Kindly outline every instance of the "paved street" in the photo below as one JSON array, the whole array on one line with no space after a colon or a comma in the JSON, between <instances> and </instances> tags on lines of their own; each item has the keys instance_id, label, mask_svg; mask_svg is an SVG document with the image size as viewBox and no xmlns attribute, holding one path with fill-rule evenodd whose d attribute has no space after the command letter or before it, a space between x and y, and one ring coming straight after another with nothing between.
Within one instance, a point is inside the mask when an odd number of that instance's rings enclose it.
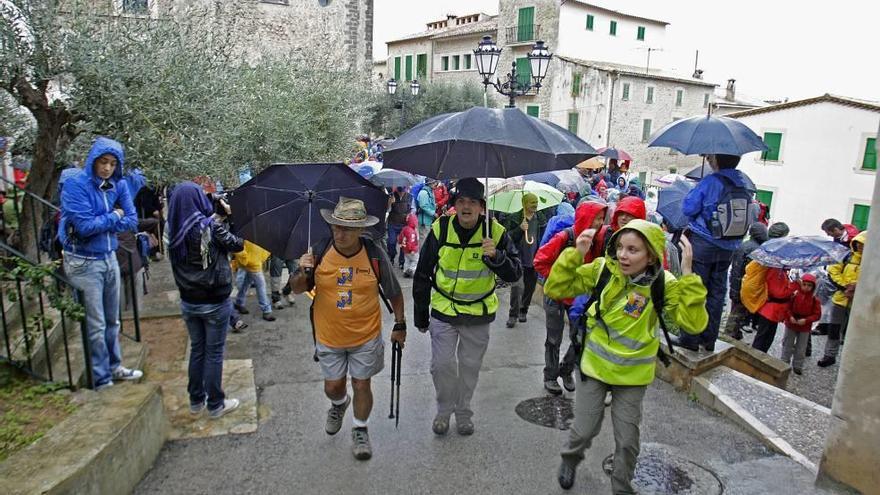
<instances>
[{"instance_id":1,"label":"paved street","mask_svg":"<svg viewBox=\"0 0 880 495\"><path fill-rule=\"evenodd\" d=\"M523 400L542 396L541 371L543 364L543 311L533 304L528 323L506 330L503 319L496 320L474 401L476 432L472 437L459 437L452 427L447 437L437 437L429 430L434 411L433 388L429 371L430 351L428 337L412 329L404 356L400 428L396 430L388 415L390 365L374 380L375 405L369 426L375 455L371 461L357 462L350 453L350 411L342 431L332 438L322 431L328 402L323 395L319 368L313 361L307 298L300 297L296 306L277 311L278 321L271 323L261 321L253 296L248 299L251 314L244 317L250 326L242 335L229 334L228 359L253 359L262 419L257 433L167 443L155 465L140 484L136 493L377 493L560 493L555 477L559 459L558 452L567 432L526 423L513 410ZM813 475L786 457L775 455L745 431L658 381L650 388L644 404L642 439L644 451L664 449L713 472L728 494L784 494L829 493L813 488ZM601 460L614 449L609 417L579 473L573 493L610 493L610 483L601 470ZM159 284L165 267L154 266L154 287ZM641 493L695 493L690 491L666 491L643 489ZM502 308L507 304L506 289L502 293ZM390 328L391 316L385 313L386 328ZM410 280L400 279L409 293ZM390 346L386 351L386 364L390 358Z\"/></svg>"}]
</instances>

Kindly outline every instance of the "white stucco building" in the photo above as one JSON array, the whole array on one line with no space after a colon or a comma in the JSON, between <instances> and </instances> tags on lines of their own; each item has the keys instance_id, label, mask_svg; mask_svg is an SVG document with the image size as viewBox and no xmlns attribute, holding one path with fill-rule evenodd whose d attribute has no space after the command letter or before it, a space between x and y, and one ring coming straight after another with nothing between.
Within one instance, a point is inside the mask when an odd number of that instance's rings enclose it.
<instances>
[{"instance_id":1,"label":"white stucco building","mask_svg":"<svg viewBox=\"0 0 880 495\"><path fill-rule=\"evenodd\" d=\"M793 235L823 235L819 225L827 218L835 218L844 223L852 223L864 230L867 224L877 167L876 140L880 123L880 102L871 102L826 94L822 96L739 112L727 115L743 122L764 139L771 151L745 155L738 167L750 176L758 188L758 199L770 205L771 221L785 221L790 227Z\"/></svg>"}]
</instances>

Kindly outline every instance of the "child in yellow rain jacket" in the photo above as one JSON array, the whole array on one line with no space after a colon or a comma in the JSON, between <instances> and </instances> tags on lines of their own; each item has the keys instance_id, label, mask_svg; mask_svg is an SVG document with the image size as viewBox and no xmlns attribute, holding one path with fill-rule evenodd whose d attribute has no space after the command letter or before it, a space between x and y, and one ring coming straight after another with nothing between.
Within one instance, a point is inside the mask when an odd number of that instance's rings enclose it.
<instances>
[{"instance_id":1,"label":"child in yellow rain jacket","mask_svg":"<svg viewBox=\"0 0 880 495\"><path fill-rule=\"evenodd\" d=\"M576 466L584 457L584 451L599 432L604 415L604 403L607 390L612 394L611 408L616 446L613 458L612 488L615 494L636 493L631 484L639 451L639 428L642 402L648 385L653 381L659 344L656 331L660 322L652 301L652 294L659 294L662 285L663 313L684 332L697 335L707 327L706 290L700 278L692 272L693 250L686 238L682 238L682 276L678 278L662 268L666 239L660 226L636 218L612 235L603 257L584 265L584 258L592 243L595 229L587 229L577 237L576 248L567 248L558 257L544 286L545 295L556 300L583 294L593 294L594 301L586 312L588 331L580 360L581 379L576 386L575 411L568 441L563 449L558 478L561 488L568 489L573 485Z\"/></svg>"},{"instance_id":2,"label":"child in yellow rain jacket","mask_svg":"<svg viewBox=\"0 0 880 495\"><path fill-rule=\"evenodd\" d=\"M816 363L821 367L826 367L835 364L841 341L845 335L850 309L859 277L861 260L867 237L867 230L856 235L850 242L851 254L841 263L828 266L828 276L838 289L832 296L832 304L831 318L828 327L828 337L824 351L824 356Z\"/></svg>"},{"instance_id":3,"label":"child in yellow rain jacket","mask_svg":"<svg viewBox=\"0 0 880 495\"><path fill-rule=\"evenodd\" d=\"M236 283L238 290L234 303L235 308L241 315L250 313L244 305L248 289L253 285L256 289L259 306L263 314L262 318L267 321L275 321L276 318L272 315L272 305L267 294L265 278L263 272L263 265L270 255L268 251L249 241L244 240L244 250L234 255L233 268L237 268Z\"/></svg>"}]
</instances>

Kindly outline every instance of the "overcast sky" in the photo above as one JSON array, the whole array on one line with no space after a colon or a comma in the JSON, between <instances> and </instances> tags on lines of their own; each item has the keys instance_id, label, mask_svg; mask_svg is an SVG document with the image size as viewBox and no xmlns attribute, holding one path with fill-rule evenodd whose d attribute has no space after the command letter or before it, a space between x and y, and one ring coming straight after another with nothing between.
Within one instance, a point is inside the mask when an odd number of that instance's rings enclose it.
<instances>
[{"instance_id":1,"label":"overcast sky","mask_svg":"<svg viewBox=\"0 0 880 495\"><path fill-rule=\"evenodd\" d=\"M695 51L700 50L700 63L705 79L723 86L729 78L737 79L738 93L765 99L804 98L829 93L880 101L880 60L877 33L880 26L880 2L873 0L838 0L834 2L798 2L763 0L597 0L592 3L624 12L669 22L663 55L668 69L692 73ZM386 58L386 41L425 29L425 22L445 18L446 12L461 15L480 11L497 15L499 0L374 0L374 59Z\"/></svg>"}]
</instances>

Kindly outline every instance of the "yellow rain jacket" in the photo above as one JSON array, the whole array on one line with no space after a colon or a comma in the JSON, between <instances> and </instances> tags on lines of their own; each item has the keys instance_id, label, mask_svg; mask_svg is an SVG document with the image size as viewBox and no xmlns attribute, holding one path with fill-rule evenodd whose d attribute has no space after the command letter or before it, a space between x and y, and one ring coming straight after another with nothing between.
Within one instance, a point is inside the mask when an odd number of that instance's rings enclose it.
<instances>
[{"instance_id":1,"label":"yellow rain jacket","mask_svg":"<svg viewBox=\"0 0 880 495\"><path fill-rule=\"evenodd\" d=\"M766 280L766 275L768 267L761 265L755 261L750 261L746 266L740 289L740 300L744 307L751 313L757 313L766 303L768 299L768 288Z\"/></svg>"},{"instance_id":2,"label":"yellow rain jacket","mask_svg":"<svg viewBox=\"0 0 880 495\"><path fill-rule=\"evenodd\" d=\"M829 276L836 285L843 288L836 291L832 297L832 302L838 306L847 307L853 302L845 294L845 289L847 285L856 284L859 278L861 257L864 251L867 235L867 231L863 231L853 238L850 242L852 253L844 262L829 266L828 271ZM860 243L861 247L857 252L855 243Z\"/></svg>"},{"instance_id":3,"label":"yellow rain jacket","mask_svg":"<svg viewBox=\"0 0 880 495\"><path fill-rule=\"evenodd\" d=\"M611 237L605 256L587 264L583 264L583 256L574 248L565 249L554 264L544 287L545 294L552 299L558 300L591 292L597 283L603 267L607 265L611 276L601 295L601 314L608 331L596 322L594 305L589 308L587 324L589 331L580 364L583 374L612 385L647 385L653 381L659 341L656 335L659 321L651 301L650 282L646 285L635 284L621 272L616 256L616 240L623 231L638 230L649 242L649 247L659 261L663 259L666 241L662 230L655 224L641 220L633 220ZM678 279L669 272L661 269L659 276L665 276L665 298L664 313L684 331L693 334L700 334L708 324L708 315L705 308L707 292L699 276L695 274L686 275Z\"/></svg>"},{"instance_id":4,"label":"yellow rain jacket","mask_svg":"<svg viewBox=\"0 0 880 495\"><path fill-rule=\"evenodd\" d=\"M232 269L241 268L248 272L254 273L262 271L263 264L271 255L268 251L250 241L244 240L244 249L240 252L234 254Z\"/></svg>"}]
</instances>

